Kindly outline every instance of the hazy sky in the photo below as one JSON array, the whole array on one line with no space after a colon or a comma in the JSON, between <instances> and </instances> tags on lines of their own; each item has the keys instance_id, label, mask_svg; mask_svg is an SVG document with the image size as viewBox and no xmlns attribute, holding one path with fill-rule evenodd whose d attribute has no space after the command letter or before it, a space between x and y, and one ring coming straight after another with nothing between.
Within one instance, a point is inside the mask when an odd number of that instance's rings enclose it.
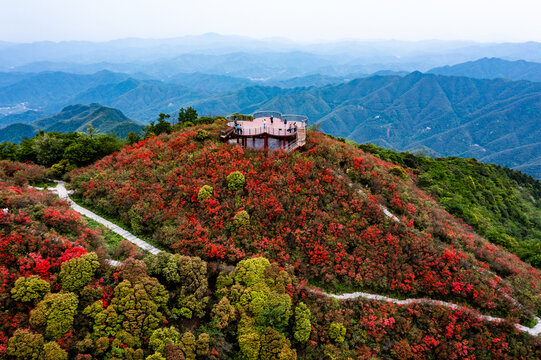
<instances>
[{"instance_id":1,"label":"hazy sky","mask_svg":"<svg viewBox=\"0 0 541 360\"><path fill-rule=\"evenodd\" d=\"M25 42L43 40L94 40L98 41L130 37L163 38L210 32L245 35L257 38L274 37L284 37L296 40L308 41L345 39L393 39L410 40L433 39L458 39L484 41L541 41L541 0L535 0L293 0L55 0L0 0L0 40Z\"/></svg>"}]
</instances>

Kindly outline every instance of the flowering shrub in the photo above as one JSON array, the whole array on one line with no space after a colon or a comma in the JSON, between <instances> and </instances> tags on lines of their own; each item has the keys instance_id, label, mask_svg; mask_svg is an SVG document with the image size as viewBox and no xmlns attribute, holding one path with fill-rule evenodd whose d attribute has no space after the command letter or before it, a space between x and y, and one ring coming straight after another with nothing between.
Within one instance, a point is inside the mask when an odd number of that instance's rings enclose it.
<instances>
[{"instance_id":1,"label":"flowering shrub","mask_svg":"<svg viewBox=\"0 0 541 360\"><path fill-rule=\"evenodd\" d=\"M541 290L541 274L505 251L492 245L450 216L410 181L398 181L391 164L320 134L309 132L305 149L289 154L280 151L266 152L208 141L203 146L194 138L198 129L188 128L182 133L163 134L133 145L86 168L71 173L76 192L87 202L134 225L134 230L149 235L172 251L213 261L225 261L232 264L246 257L261 254L283 266L293 266L298 275L328 289L362 289L408 297L430 297L466 304L482 312L528 319L541 308L539 294ZM204 185L213 187L213 196L201 203L197 195ZM237 227L233 219L244 211L249 215L249 227ZM213 138L217 138L217 126L205 126ZM501 292L513 295L523 306L518 306ZM382 206L398 218L399 223L384 214ZM485 267L492 272L479 271Z\"/></svg>"}]
</instances>

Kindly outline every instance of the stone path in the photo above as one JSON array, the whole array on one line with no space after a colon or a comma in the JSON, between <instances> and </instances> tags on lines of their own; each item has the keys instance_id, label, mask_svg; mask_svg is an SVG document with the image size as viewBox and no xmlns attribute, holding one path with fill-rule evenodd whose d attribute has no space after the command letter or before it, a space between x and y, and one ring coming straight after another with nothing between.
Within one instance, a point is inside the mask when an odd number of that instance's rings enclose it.
<instances>
[{"instance_id":1,"label":"stone path","mask_svg":"<svg viewBox=\"0 0 541 360\"><path fill-rule=\"evenodd\" d=\"M407 305L415 303L422 303L437 306L441 306L456 310L465 311L481 319L492 322L501 322L505 319L480 314L473 310L463 306L443 301L424 298L410 298L402 300L388 297L386 296L362 292L358 292L339 294L330 294L318 289L307 289L311 292L318 295L334 298L340 300L352 300L360 298L377 301L384 301L399 305ZM541 332L541 318L535 317L537 323L535 327L531 328L519 324L515 324L515 326L518 330L526 332L534 336L538 336Z\"/></svg>"},{"instance_id":2,"label":"stone path","mask_svg":"<svg viewBox=\"0 0 541 360\"><path fill-rule=\"evenodd\" d=\"M125 239L143 249L153 254L157 254L162 251L160 250L122 228L103 218L91 211L77 204L70 198L64 182L58 182L57 187L50 190L57 193L60 198L66 200L69 204L71 208L79 213L88 217L98 222L112 231L123 237Z\"/></svg>"}]
</instances>

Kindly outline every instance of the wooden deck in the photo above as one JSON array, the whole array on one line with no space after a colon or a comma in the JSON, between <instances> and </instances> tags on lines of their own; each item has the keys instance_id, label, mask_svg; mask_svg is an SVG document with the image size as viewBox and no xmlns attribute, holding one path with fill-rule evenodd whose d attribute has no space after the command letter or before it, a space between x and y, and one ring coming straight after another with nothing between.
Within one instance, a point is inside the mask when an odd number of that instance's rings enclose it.
<instances>
[{"instance_id":1,"label":"wooden deck","mask_svg":"<svg viewBox=\"0 0 541 360\"><path fill-rule=\"evenodd\" d=\"M294 115L289 115L289 119L295 119L284 121L278 117L265 116L255 118L252 120L243 120L231 121L227 123L229 129L222 131L221 138L224 142L237 143L241 143L243 147L258 148L268 150L284 149L285 151L290 152L305 145L306 141L306 117ZM296 120L301 118L301 122Z\"/></svg>"},{"instance_id":2,"label":"wooden deck","mask_svg":"<svg viewBox=\"0 0 541 360\"><path fill-rule=\"evenodd\" d=\"M241 136L257 136L266 134L278 137L286 137L295 135L295 125L297 126L297 130L305 128L306 124L300 121L289 121L285 124L281 119L276 118L271 121L271 117L264 117L260 118L257 118L251 121L236 121L240 127L239 131L234 130L236 135ZM229 122L227 125L234 128L234 122Z\"/></svg>"}]
</instances>

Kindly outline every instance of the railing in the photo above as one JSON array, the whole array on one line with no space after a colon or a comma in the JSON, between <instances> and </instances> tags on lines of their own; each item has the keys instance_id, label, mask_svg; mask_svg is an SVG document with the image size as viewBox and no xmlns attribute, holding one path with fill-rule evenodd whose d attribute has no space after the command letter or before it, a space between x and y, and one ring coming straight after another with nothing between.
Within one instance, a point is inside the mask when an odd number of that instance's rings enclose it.
<instances>
[{"instance_id":1,"label":"railing","mask_svg":"<svg viewBox=\"0 0 541 360\"><path fill-rule=\"evenodd\" d=\"M261 118L266 117L270 118L271 116L274 118L278 119L282 119L282 114L278 112L274 111L260 111L252 114L253 119L257 118Z\"/></svg>"},{"instance_id":2,"label":"railing","mask_svg":"<svg viewBox=\"0 0 541 360\"><path fill-rule=\"evenodd\" d=\"M288 128L261 127L246 127L234 128L233 124L234 132L236 134L246 136L250 136L261 135L265 134L277 136L288 136L295 135L296 131L294 127Z\"/></svg>"},{"instance_id":3,"label":"railing","mask_svg":"<svg viewBox=\"0 0 541 360\"><path fill-rule=\"evenodd\" d=\"M305 124L307 124L308 120L308 116L298 115L286 114L288 115L282 115L282 119L285 120L290 121L301 122Z\"/></svg>"},{"instance_id":4,"label":"railing","mask_svg":"<svg viewBox=\"0 0 541 360\"><path fill-rule=\"evenodd\" d=\"M308 117L303 115L286 114L282 114L276 111L259 111L250 115L240 114L233 114L226 116L226 120L233 121L235 120L240 121L250 121L257 118L270 118L271 116L276 119L299 122L306 124L308 123Z\"/></svg>"}]
</instances>

